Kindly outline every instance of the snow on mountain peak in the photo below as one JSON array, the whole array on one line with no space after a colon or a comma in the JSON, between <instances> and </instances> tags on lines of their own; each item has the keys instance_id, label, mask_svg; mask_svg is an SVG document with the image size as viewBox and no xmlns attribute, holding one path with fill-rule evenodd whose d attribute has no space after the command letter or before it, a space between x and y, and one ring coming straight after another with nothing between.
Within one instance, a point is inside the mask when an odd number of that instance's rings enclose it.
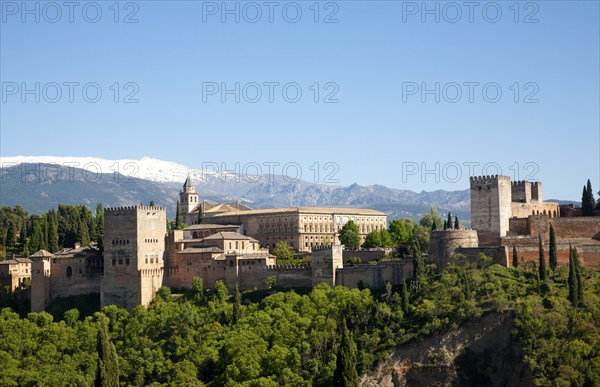
<instances>
[{"instance_id":1,"label":"snow on mountain peak","mask_svg":"<svg viewBox=\"0 0 600 387\"><path fill-rule=\"evenodd\" d=\"M204 173L198 169L193 169L187 166L173 162L167 161L145 156L138 160L130 159L109 160L96 157L73 157L51 156L13 156L9 157L0 157L0 164L2 168L7 168L25 163L33 163L56 164L62 167L68 168L72 167L84 169L96 173L111 173L118 172L126 176L159 182L174 182L183 183L189 174L197 183L205 181L204 174L210 174L211 170Z\"/></svg>"}]
</instances>

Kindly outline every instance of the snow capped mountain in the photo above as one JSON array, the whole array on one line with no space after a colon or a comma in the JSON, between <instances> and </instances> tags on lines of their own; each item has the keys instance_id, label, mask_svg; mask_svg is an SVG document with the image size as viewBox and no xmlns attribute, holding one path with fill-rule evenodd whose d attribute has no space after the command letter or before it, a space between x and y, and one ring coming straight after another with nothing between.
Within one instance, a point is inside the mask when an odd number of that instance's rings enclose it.
<instances>
[{"instance_id":1,"label":"snow capped mountain","mask_svg":"<svg viewBox=\"0 0 600 387\"><path fill-rule=\"evenodd\" d=\"M15 156L13 157L0 157L0 163L4 169L11 166L26 163L58 164L59 166L80 168L95 173L103 173L110 174L116 172L123 174L123 175L156 182L174 182L183 183L189 174L195 182L205 182L208 176L224 176L231 179L232 174L216 172L212 170L203 171L198 169L194 169L184 165L172 162L149 157L144 157L139 160L128 159L110 160L94 157L71 157L49 156Z\"/></svg>"},{"instance_id":2,"label":"snow capped mountain","mask_svg":"<svg viewBox=\"0 0 600 387\"><path fill-rule=\"evenodd\" d=\"M197 187L201 198L217 202L242 202L254 208L301 206L337 206L371 208L385 211L391 218L404 217L418 218L435 206L442 212L451 211L458 214L461 219L468 219L470 206L469 191L439 191L417 193L409 190L400 190L378 185L362 186L355 184L348 186L323 185L301 180L297 181L281 176L262 176L241 175L231 172L219 172L216 168L204 170L191 168L178 163L147 157L137 160L130 159L110 160L94 157L17 156L13 157L0 157L0 171L3 183L0 187L0 205L22 205L37 213L56 207L57 203L84 204L92 206L99 202L109 205L130 205L153 200L166 206L172 215L181 185L189 175ZM53 180L30 176L31 165L18 171L21 164L53 164L61 167L62 178ZM99 179L87 178L86 173ZM36 175L44 176L43 170Z\"/></svg>"}]
</instances>

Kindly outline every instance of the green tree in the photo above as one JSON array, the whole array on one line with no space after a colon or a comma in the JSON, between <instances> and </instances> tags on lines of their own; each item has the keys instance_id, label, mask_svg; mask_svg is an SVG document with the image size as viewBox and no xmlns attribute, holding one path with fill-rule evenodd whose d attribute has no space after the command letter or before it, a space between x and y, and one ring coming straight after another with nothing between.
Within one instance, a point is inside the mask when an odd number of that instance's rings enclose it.
<instances>
[{"instance_id":1,"label":"green tree","mask_svg":"<svg viewBox=\"0 0 600 387\"><path fill-rule=\"evenodd\" d=\"M277 258L277 259L284 260L288 260L293 259L294 255L294 251L291 245L286 241L281 241L277 242L272 252Z\"/></svg>"},{"instance_id":2,"label":"green tree","mask_svg":"<svg viewBox=\"0 0 600 387\"><path fill-rule=\"evenodd\" d=\"M402 310L404 314L408 313L409 307L409 299L408 290L406 284L407 280L404 280L400 289L402 304Z\"/></svg>"},{"instance_id":3,"label":"green tree","mask_svg":"<svg viewBox=\"0 0 600 387\"><path fill-rule=\"evenodd\" d=\"M541 282L546 281L547 275L546 261L545 260L543 245L541 237L541 235L538 236L539 248L539 277Z\"/></svg>"},{"instance_id":4,"label":"green tree","mask_svg":"<svg viewBox=\"0 0 600 387\"><path fill-rule=\"evenodd\" d=\"M347 327L346 320L344 319L341 325L341 337L337 352L336 361L336 366L333 378L333 386L340 387L357 387L359 384L358 374L356 369L357 363L357 348L352 336Z\"/></svg>"},{"instance_id":5,"label":"green tree","mask_svg":"<svg viewBox=\"0 0 600 387\"><path fill-rule=\"evenodd\" d=\"M177 200L176 207L175 223L175 227L178 228L181 223L180 214L180 202L181 201Z\"/></svg>"},{"instance_id":6,"label":"green tree","mask_svg":"<svg viewBox=\"0 0 600 387\"><path fill-rule=\"evenodd\" d=\"M149 203L150 208L151 207L154 207L155 205L155 203L152 199Z\"/></svg>"},{"instance_id":7,"label":"green tree","mask_svg":"<svg viewBox=\"0 0 600 387\"><path fill-rule=\"evenodd\" d=\"M431 207L430 212L429 214L426 214L420 219L419 224L424 227L428 229L431 229L434 222L435 220L436 225L441 225L443 224L443 220L438 211L436 207Z\"/></svg>"},{"instance_id":8,"label":"green tree","mask_svg":"<svg viewBox=\"0 0 600 387\"><path fill-rule=\"evenodd\" d=\"M550 224L549 237L549 265L554 275L554 272L558 264L557 257L556 237L554 228L552 224Z\"/></svg>"},{"instance_id":9,"label":"green tree","mask_svg":"<svg viewBox=\"0 0 600 387\"><path fill-rule=\"evenodd\" d=\"M119 387L119 372L117 352L113 343L109 339L104 315L101 314L98 323L97 348L98 356L98 365L97 374L95 382L96 387Z\"/></svg>"},{"instance_id":10,"label":"green tree","mask_svg":"<svg viewBox=\"0 0 600 387\"><path fill-rule=\"evenodd\" d=\"M239 291L237 283L234 290L233 307L233 324L237 323L243 316L243 311L241 303L241 294Z\"/></svg>"},{"instance_id":11,"label":"green tree","mask_svg":"<svg viewBox=\"0 0 600 387\"><path fill-rule=\"evenodd\" d=\"M195 292L194 297L197 301L201 301L203 298L203 282L202 278L198 276L194 276L192 280L192 285Z\"/></svg>"},{"instance_id":12,"label":"green tree","mask_svg":"<svg viewBox=\"0 0 600 387\"><path fill-rule=\"evenodd\" d=\"M96 209L96 241L97 245L101 252L103 250L104 225L103 211L103 207L102 203L98 203Z\"/></svg>"},{"instance_id":13,"label":"green tree","mask_svg":"<svg viewBox=\"0 0 600 387\"><path fill-rule=\"evenodd\" d=\"M448 229L452 229L452 219L451 212L448 212L447 220L446 222Z\"/></svg>"},{"instance_id":14,"label":"green tree","mask_svg":"<svg viewBox=\"0 0 600 387\"><path fill-rule=\"evenodd\" d=\"M357 225L355 224L353 220L349 220L342 228L339 233L339 238L341 243L346 246L346 248L353 250L357 250L360 246L360 240L359 229Z\"/></svg>"},{"instance_id":15,"label":"green tree","mask_svg":"<svg viewBox=\"0 0 600 387\"><path fill-rule=\"evenodd\" d=\"M48 247L49 251L53 253L58 251L59 249L58 222L57 213L52 209L47 213L48 223Z\"/></svg>"},{"instance_id":16,"label":"green tree","mask_svg":"<svg viewBox=\"0 0 600 387\"><path fill-rule=\"evenodd\" d=\"M79 235L78 240L82 246L88 246L90 243L90 237L87 224L82 220L79 224Z\"/></svg>"},{"instance_id":17,"label":"green tree","mask_svg":"<svg viewBox=\"0 0 600 387\"><path fill-rule=\"evenodd\" d=\"M571 302L573 306L578 306L579 302L579 298L578 289L579 289L578 282L577 269L575 259L575 252L576 250L569 245L569 268L568 285L569 291L568 298L570 302Z\"/></svg>"},{"instance_id":18,"label":"green tree","mask_svg":"<svg viewBox=\"0 0 600 387\"><path fill-rule=\"evenodd\" d=\"M581 307L584 302L584 283L582 277L582 269L577 250L576 248L573 248L573 254L575 270L577 289L578 299L578 303Z\"/></svg>"},{"instance_id":19,"label":"green tree","mask_svg":"<svg viewBox=\"0 0 600 387\"><path fill-rule=\"evenodd\" d=\"M371 232L366 236L365 241L363 244L364 249L365 248L369 248L382 247L382 244L381 235L378 230L376 230Z\"/></svg>"},{"instance_id":20,"label":"green tree","mask_svg":"<svg viewBox=\"0 0 600 387\"><path fill-rule=\"evenodd\" d=\"M460 226L457 214L455 217L454 227L456 230L460 229Z\"/></svg>"},{"instance_id":21,"label":"green tree","mask_svg":"<svg viewBox=\"0 0 600 387\"><path fill-rule=\"evenodd\" d=\"M518 256L516 246L513 245L512 256L512 264L514 268L518 267Z\"/></svg>"},{"instance_id":22,"label":"green tree","mask_svg":"<svg viewBox=\"0 0 600 387\"><path fill-rule=\"evenodd\" d=\"M582 214L584 216L589 216L593 215L593 211L596 204L594 199L590 179L587 180L587 185L584 185L582 195L582 204L581 202Z\"/></svg>"}]
</instances>

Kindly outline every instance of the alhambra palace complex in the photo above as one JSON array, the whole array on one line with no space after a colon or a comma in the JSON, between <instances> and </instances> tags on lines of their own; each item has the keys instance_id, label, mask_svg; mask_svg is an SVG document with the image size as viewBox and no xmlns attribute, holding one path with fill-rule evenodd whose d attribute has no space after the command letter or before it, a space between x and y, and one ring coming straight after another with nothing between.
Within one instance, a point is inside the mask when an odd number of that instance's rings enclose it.
<instances>
[{"instance_id":1,"label":"alhambra palace complex","mask_svg":"<svg viewBox=\"0 0 600 387\"><path fill-rule=\"evenodd\" d=\"M344 267L343 262L349 253L353 256L363 252L344 252L337 235L345 223L352 220L358 225L362 240L368 233L388 226L385 213L366 209L299 207L255 210L236 203L217 204L199 200L198 191L187 178L180 195L180 217L189 226L182 230L166 231L166 208L143 206L104 209L104 253L92 246L68 248L53 254L42 250L26 258L14 258L0 263L0 280L14 289L26 278L31 277L31 311L43 311L55 298L98 293L103 306L112 304L129 309L139 305L148 305L160 287L180 288L191 287L194 275L201 277L206 288L212 289L217 281L222 281L230 288L238 286L240 290L264 287L267 282L273 282L280 287L313 287L320 283L357 287L359 282L373 288L382 287L388 281L396 285L412 276L412 258ZM549 224L555 228L559 263L567 263L569 244L577 248L582 262L587 266L600 264L600 216L582 217L578 208L542 201L542 184L524 181L512 182L505 176L487 176L470 178L472 230L438 230L431 233L429 260L443 267L456 252L472 259L479 259L481 252L492 257L495 263L510 266L512 246L516 246L519 256L526 260L538 260L538 235L542 236L548 252ZM269 251L278 241L287 241L300 254L310 254L311 262L305 265L278 265Z\"/></svg>"}]
</instances>

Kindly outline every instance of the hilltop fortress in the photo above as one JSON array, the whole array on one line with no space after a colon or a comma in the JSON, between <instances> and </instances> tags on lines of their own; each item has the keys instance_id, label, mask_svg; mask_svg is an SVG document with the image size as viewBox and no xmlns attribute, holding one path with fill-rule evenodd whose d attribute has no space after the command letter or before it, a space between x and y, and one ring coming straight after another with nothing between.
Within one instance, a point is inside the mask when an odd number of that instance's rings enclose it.
<instances>
[{"instance_id":1,"label":"hilltop fortress","mask_svg":"<svg viewBox=\"0 0 600 387\"><path fill-rule=\"evenodd\" d=\"M357 223L363 241L367 233L387 227L387 216L382 212L366 209L298 207L254 210L236 203L217 204L199 200L197 191L188 177L180 193L180 217L190 225L184 229L168 231L165 207L143 206L104 208L104 227L103 252L94 247L77 246L52 254L43 250L31 256L32 288L31 311L44 310L55 298L86 294L100 294L101 306L113 304L129 309L139 305L148 305L161 285L173 288L191 288L194 276L201 277L206 289L212 289L217 281L222 281L231 289L237 286L241 290L264 287L273 284L282 287L312 287L324 282L332 286L339 284L355 287L361 281L367 286L382 287L387 280L397 285L412 275L412 260L406 260L347 268L343 268L343 246L339 245L338 232L349 219ZM311 254L311 264L293 265L277 265L275 257L269 251L278 241L288 241L300 254Z\"/></svg>"},{"instance_id":2,"label":"hilltop fortress","mask_svg":"<svg viewBox=\"0 0 600 387\"><path fill-rule=\"evenodd\" d=\"M512 263L512 247L516 248L519 259L537 261L539 257L538 244L538 236L541 236L547 256L549 248L549 233L550 225L554 227L557 244L557 256L559 263L568 264L569 245L575 246L584 265L593 266L600 264L600 216L584 217L573 206L543 201L541 182L518 181L513 183L508 176L494 176L470 177L471 219L472 230L442 230L432 231L430 243L430 259L443 268L456 251L476 261L482 252L492 258L496 262L509 267Z\"/></svg>"},{"instance_id":3,"label":"hilltop fortress","mask_svg":"<svg viewBox=\"0 0 600 387\"><path fill-rule=\"evenodd\" d=\"M102 306L113 304L130 309L138 305L148 305L160 287L189 288L195 275L203 279L206 289L212 289L217 281L222 281L232 290L236 285L240 290L265 287L274 284L280 287L311 287L323 283L356 287L359 283L378 289L388 281L396 285L412 277L412 258L346 267L343 263L343 246L339 245L338 232L345 223L351 220L358 224L361 240L369 233L387 226L386 214L365 209L300 207L254 210L236 203L217 204L199 200L197 191L188 178L180 193L180 217L190 225L182 230L166 231L167 216L165 207L145 206L110 208L104 209L104 226L103 253L94 246L67 248L53 254L43 250L23 259L7 260L0 268L0 281L10 284L20 283L31 274L31 311L42 311L56 298L76 295L99 294ZM512 246L516 247L520 259L538 261L538 234L548 250L550 223L556 231L558 258L561 263L567 263L569 245L576 247L584 265L600 265L600 216L580 217L576 208L543 201L542 184L524 181L512 182L505 176L487 176L470 178L472 230L436 230L431 232L429 260L443 268L456 252L478 261L482 252L498 263L510 267ZM311 254L311 263L302 265L277 265L275 257L268 251L279 241L287 241L301 254Z\"/></svg>"}]
</instances>

